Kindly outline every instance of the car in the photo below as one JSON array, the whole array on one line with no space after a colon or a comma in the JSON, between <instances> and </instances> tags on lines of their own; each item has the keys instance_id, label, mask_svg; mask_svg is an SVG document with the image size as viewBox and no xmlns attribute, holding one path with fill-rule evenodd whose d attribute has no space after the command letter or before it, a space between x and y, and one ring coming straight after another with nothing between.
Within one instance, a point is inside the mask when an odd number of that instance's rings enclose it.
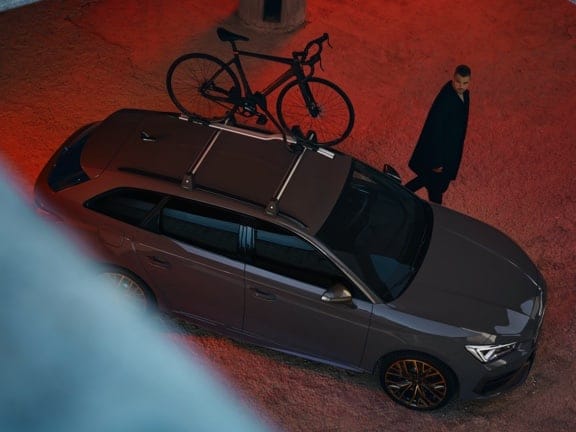
<instances>
[{"instance_id":1,"label":"car","mask_svg":"<svg viewBox=\"0 0 576 432\"><path fill-rule=\"evenodd\" d=\"M122 108L103 120L82 127L63 143L44 167L34 186L37 212L74 233L107 279L134 294L135 302L164 311L231 338L357 372L376 374L390 399L408 408L421 411L438 409L456 397L464 400L490 398L524 383L533 363L546 304L546 283L532 260L513 240L495 228L456 211L424 201L403 187L394 168L378 170L347 154L314 145L313 132L306 137L274 134L239 125L196 121L178 113Z\"/></svg>"}]
</instances>

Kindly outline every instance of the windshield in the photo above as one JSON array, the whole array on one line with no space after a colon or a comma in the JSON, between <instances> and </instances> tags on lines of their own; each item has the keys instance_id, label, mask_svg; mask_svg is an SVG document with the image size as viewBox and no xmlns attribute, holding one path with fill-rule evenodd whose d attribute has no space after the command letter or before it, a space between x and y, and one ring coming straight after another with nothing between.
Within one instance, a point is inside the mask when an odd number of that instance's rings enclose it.
<instances>
[{"instance_id":1,"label":"windshield","mask_svg":"<svg viewBox=\"0 0 576 432\"><path fill-rule=\"evenodd\" d=\"M385 175L358 161L355 161L341 195L332 211L317 236L325 244L378 295L385 301L393 300L401 294L412 279L421 263L429 241L432 223L432 211L427 203L419 199Z\"/></svg>"}]
</instances>

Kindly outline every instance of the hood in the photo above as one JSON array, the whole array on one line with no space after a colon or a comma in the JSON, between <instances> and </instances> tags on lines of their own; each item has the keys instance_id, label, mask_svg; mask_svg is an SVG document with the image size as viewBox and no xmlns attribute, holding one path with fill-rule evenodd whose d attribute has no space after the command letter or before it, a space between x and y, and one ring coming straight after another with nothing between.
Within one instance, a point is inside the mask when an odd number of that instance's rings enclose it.
<instances>
[{"instance_id":1,"label":"hood","mask_svg":"<svg viewBox=\"0 0 576 432\"><path fill-rule=\"evenodd\" d=\"M434 226L430 243L426 256L415 278L407 289L392 305L402 311L440 322L484 333L499 335L509 335L520 334L540 307L540 274L531 260L514 241L501 232L482 222L439 206L433 206L434 216Z\"/></svg>"}]
</instances>

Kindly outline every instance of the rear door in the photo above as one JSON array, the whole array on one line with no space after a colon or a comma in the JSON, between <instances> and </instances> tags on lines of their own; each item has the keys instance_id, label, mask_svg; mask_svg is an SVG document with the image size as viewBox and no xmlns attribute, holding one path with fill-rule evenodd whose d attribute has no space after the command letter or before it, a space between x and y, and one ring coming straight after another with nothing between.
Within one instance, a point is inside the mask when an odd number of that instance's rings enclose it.
<instances>
[{"instance_id":1,"label":"rear door","mask_svg":"<svg viewBox=\"0 0 576 432\"><path fill-rule=\"evenodd\" d=\"M144 231L140 237L134 239L134 247L149 275L153 280L169 309L209 324L241 329L243 323L244 301L244 269L239 242L240 225L233 214L216 208L187 200L171 198L147 225L158 233Z\"/></svg>"},{"instance_id":2,"label":"rear door","mask_svg":"<svg viewBox=\"0 0 576 432\"><path fill-rule=\"evenodd\" d=\"M363 355L373 305L361 293L356 291L334 264L309 242L282 228L262 223L254 227L251 263L246 268L246 314L244 327L245 331L265 341L271 346L346 365L359 366ZM343 283L352 293L354 298L352 304L335 304L322 301L322 294L336 283Z\"/></svg>"}]
</instances>

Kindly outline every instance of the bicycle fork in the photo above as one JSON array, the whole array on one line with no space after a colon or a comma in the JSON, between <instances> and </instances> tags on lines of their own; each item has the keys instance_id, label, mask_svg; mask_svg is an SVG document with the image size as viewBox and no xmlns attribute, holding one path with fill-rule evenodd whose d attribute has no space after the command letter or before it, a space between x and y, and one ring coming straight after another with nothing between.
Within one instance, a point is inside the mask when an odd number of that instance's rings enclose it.
<instances>
[{"instance_id":1,"label":"bicycle fork","mask_svg":"<svg viewBox=\"0 0 576 432\"><path fill-rule=\"evenodd\" d=\"M304 79L298 82L299 87L304 99L305 104L311 117L315 118L319 116L321 111L313 96L309 85L306 79Z\"/></svg>"}]
</instances>

